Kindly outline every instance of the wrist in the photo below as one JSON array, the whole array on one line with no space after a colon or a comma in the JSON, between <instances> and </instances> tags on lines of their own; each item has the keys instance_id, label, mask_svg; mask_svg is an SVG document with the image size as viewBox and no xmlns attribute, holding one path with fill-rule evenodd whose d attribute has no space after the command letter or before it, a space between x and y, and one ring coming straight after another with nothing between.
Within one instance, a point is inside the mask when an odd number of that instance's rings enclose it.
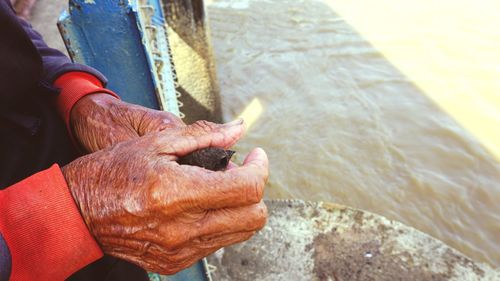
<instances>
[{"instance_id":1,"label":"wrist","mask_svg":"<svg viewBox=\"0 0 500 281\"><path fill-rule=\"evenodd\" d=\"M84 96L77 101L71 109L69 117L69 124L72 129L74 126L74 121L82 117L89 116L94 109L99 108L103 110L107 110L114 104L120 101L119 99L111 95L104 93L97 92L90 94Z\"/></svg>"},{"instance_id":2,"label":"wrist","mask_svg":"<svg viewBox=\"0 0 500 281\"><path fill-rule=\"evenodd\" d=\"M90 101L96 103L105 103L107 104L114 103L121 100L116 96L108 94L110 93L104 92L94 92L96 93L91 93L84 96L77 101L74 106L76 106L83 101L83 102L88 101L86 102Z\"/></svg>"},{"instance_id":3,"label":"wrist","mask_svg":"<svg viewBox=\"0 0 500 281\"><path fill-rule=\"evenodd\" d=\"M57 99L57 108L61 116L65 122L71 137L73 137L70 124L70 115L73 108L80 100L88 95L94 94L96 93L109 95L119 99L117 95L111 91L103 88L102 83L94 76L90 74L82 72L68 72L59 77L53 84L60 89L60 93Z\"/></svg>"},{"instance_id":4,"label":"wrist","mask_svg":"<svg viewBox=\"0 0 500 281\"><path fill-rule=\"evenodd\" d=\"M85 207L88 206L87 197L88 197L85 191L85 185L91 180L92 176L87 176L87 171L91 171L90 167L86 167L84 159L88 158L88 155L79 158L61 168L61 173L65 180L70 193L77 208L87 228L92 236L94 236L92 224L88 216L88 209Z\"/></svg>"}]
</instances>

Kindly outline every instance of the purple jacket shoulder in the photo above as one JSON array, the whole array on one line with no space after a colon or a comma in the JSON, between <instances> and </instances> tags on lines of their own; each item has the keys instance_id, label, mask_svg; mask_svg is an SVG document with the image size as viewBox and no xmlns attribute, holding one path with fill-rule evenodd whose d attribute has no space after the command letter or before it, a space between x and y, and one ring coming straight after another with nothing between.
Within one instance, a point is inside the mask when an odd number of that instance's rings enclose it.
<instances>
[{"instance_id":1,"label":"purple jacket shoulder","mask_svg":"<svg viewBox=\"0 0 500 281\"><path fill-rule=\"evenodd\" d=\"M105 77L98 71L90 67L80 64L72 63L69 58L59 51L48 46L44 41L41 35L26 21L16 16L13 8L9 0L0 0L0 69L7 70L7 68L13 66L5 62L14 58L19 59L20 56L34 57L38 56L40 58L38 62L34 60L24 65L26 68L31 63L31 69L37 69L36 63L41 63L41 68L40 79L44 82L50 84L62 74L67 72L76 71L86 72L92 74L101 80L105 85L107 81ZM9 70L19 73L25 72L30 70L17 68ZM32 46L26 46L28 43L26 39L30 40ZM36 54L29 53L35 50Z\"/></svg>"}]
</instances>

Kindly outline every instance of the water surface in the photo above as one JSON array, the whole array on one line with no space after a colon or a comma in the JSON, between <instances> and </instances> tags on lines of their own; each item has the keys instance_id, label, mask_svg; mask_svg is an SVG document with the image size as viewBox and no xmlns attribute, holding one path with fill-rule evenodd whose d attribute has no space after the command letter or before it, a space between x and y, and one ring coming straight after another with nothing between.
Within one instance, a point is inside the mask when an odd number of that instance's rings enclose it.
<instances>
[{"instance_id":1,"label":"water surface","mask_svg":"<svg viewBox=\"0 0 500 281\"><path fill-rule=\"evenodd\" d=\"M270 198L294 198L335 202L371 211L405 223L440 239L478 261L487 262L496 267L500 266L500 163L497 157L500 112L500 45L499 20L492 2L456 1L438 5L431 1L380 1L260 0L246 1L215 0L207 1L225 118L231 119L243 114L250 124L249 133L235 148L243 153L258 145L265 148L271 160L271 174L266 196Z\"/></svg>"}]
</instances>

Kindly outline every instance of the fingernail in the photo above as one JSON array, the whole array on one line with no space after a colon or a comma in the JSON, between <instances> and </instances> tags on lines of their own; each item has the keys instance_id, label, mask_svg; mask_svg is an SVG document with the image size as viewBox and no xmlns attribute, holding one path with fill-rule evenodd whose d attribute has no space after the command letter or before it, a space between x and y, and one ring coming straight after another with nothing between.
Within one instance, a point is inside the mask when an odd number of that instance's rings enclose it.
<instances>
[{"instance_id":1,"label":"fingernail","mask_svg":"<svg viewBox=\"0 0 500 281\"><path fill-rule=\"evenodd\" d=\"M239 118L235 120L227 123L225 125L230 127L231 126L235 126L243 124L244 120L241 118Z\"/></svg>"},{"instance_id":2,"label":"fingernail","mask_svg":"<svg viewBox=\"0 0 500 281\"><path fill-rule=\"evenodd\" d=\"M233 134L238 133L243 130L241 126L234 124L231 125L229 122L227 125L226 123L224 130L227 134L231 135Z\"/></svg>"}]
</instances>

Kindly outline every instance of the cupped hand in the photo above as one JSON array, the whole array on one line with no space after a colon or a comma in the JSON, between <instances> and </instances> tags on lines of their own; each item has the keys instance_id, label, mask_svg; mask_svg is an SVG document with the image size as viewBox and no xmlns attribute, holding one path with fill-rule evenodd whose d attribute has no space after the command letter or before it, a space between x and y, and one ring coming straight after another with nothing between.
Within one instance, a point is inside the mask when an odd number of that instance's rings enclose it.
<instances>
[{"instance_id":1,"label":"cupped hand","mask_svg":"<svg viewBox=\"0 0 500 281\"><path fill-rule=\"evenodd\" d=\"M231 147L241 136L245 127L240 122L218 125L207 122L198 122L191 125L146 135L79 158L62 169L72 194L89 229L105 253L130 261L150 271L166 274L172 274L183 269L220 248L247 239L264 226L267 216L267 209L262 200L264 188L268 175L268 161L265 152L257 147L246 158L241 166L234 166L223 172L214 172L199 167L177 164L176 159L193 151L207 147Z\"/></svg>"},{"instance_id":2,"label":"cupped hand","mask_svg":"<svg viewBox=\"0 0 500 281\"><path fill-rule=\"evenodd\" d=\"M70 126L76 139L83 148L88 152L94 152L108 147L114 144L142 136L148 133L156 132L172 128L185 127L183 121L172 113L154 110L137 105L127 103L120 100L107 94L98 93L85 96L76 103L71 111L70 118Z\"/></svg>"}]
</instances>

